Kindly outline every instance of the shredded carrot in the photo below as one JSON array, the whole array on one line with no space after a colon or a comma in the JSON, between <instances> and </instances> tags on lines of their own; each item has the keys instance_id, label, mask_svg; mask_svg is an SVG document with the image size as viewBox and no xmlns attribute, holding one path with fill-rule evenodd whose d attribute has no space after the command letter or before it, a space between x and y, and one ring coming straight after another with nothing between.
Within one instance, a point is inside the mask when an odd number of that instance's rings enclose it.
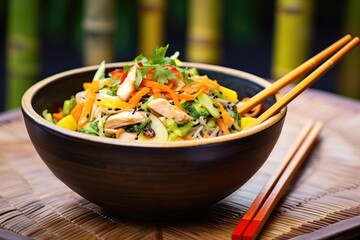
<instances>
[{"instance_id":1,"label":"shredded carrot","mask_svg":"<svg viewBox=\"0 0 360 240\"><path fill-rule=\"evenodd\" d=\"M221 86L217 83L217 81L209 79L207 76L200 76L196 77L191 78L196 82L202 82L211 86L211 88L213 88L217 89Z\"/></svg>"},{"instance_id":2,"label":"shredded carrot","mask_svg":"<svg viewBox=\"0 0 360 240\"><path fill-rule=\"evenodd\" d=\"M146 87L143 88L138 91L132 96L128 102L133 106L135 107L140 101L143 96L147 94L150 90L150 88Z\"/></svg>"},{"instance_id":3,"label":"shredded carrot","mask_svg":"<svg viewBox=\"0 0 360 240\"><path fill-rule=\"evenodd\" d=\"M230 132L225 124L220 118L216 118L215 120L217 124L223 132L226 136L227 135L231 133Z\"/></svg>"},{"instance_id":4,"label":"shredded carrot","mask_svg":"<svg viewBox=\"0 0 360 240\"><path fill-rule=\"evenodd\" d=\"M182 107L174 91L172 90L166 85L153 81L151 81L143 80L144 85L147 87L154 88L152 89L156 88L169 93L170 94L173 101L174 101L174 105L181 110L182 110Z\"/></svg>"},{"instance_id":5,"label":"shredded carrot","mask_svg":"<svg viewBox=\"0 0 360 240\"><path fill-rule=\"evenodd\" d=\"M85 90L89 88L91 84L91 82L84 82L83 85L83 89Z\"/></svg>"},{"instance_id":6,"label":"shredded carrot","mask_svg":"<svg viewBox=\"0 0 360 240\"><path fill-rule=\"evenodd\" d=\"M204 91L202 90L204 89L201 89L195 94L194 95L195 98Z\"/></svg>"},{"instance_id":7,"label":"shredded carrot","mask_svg":"<svg viewBox=\"0 0 360 240\"><path fill-rule=\"evenodd\" d=\"M195 140L195 138L191 137L193 136L187 135L182 139L187 140Z\"/></svg>"},{"instance_id":8,"label":"shredded carrot","mask_svg":"<svg viewBox=\"0 0 360 240\"><path fill-rule=\"evenodd\" d=\"M168 82L167 85L171 90L173 88L174 82Z\"/></svg>"},{"instance_id":9,"label":"shredded carrot","mask_svg":"<svg viewBox=\"0 0 360 240\"><path fill-rule=\"evenodd\" d=\"M119 139L120 135L125 132L125 129L121 128L117 129L117 130L115 134L116 139Z\"/></svg>"},{"instance_id":10,"label":"shredded carrot","mask_svg":"<svg viewBox=\"0 0 360 240\"><path fill-rule=\"evenodd\" d=\"M217 107L218 107L222 117L224 124L229 127L230 126L232 125L233 121L232 117L229 114L224 108L222 104L217 102L216 103Z\"/></svg>"},{"instance_id":11,"label":"shredded carrot","mask_svg":"<svg viewBox=\"0 0 360 240\"><path fill-rule=\"evenodd\" d=\"M99 86L98 81L96 81L94 80L91 84L86 90L85 95L85 101L78 123L78 129L82 128L90 119L90 116L93 105L94 102L96 97L96 93L98 90Z\"/></svg>"},{"instance_id":12,"label":"shredded carrot","mask_svg":"<svg viewBox=\"0 0 360 240\"><path fill-rule=\"evenodd\" d=\"M152 88L152 91L154 95L154 98L161 98L162 97L161 94L161 90L160 89Z\"/></svg>"},{"instance_id":13,"label":"shredded carrot","mask_svg":"<svg viewBox=\"0 0 360 240\"><path fill-rule=\"evenodd\" d=\"M194 100L196 96L188 94L176 94L176 95L179 100L192 101Z\"/></svg>"},{"instance_id":14,"label":"shredded carrot","mask_svg":"<svg viewBox=\"0 0 360 240\"><path fill-rule=\"evenodd\" d=\"M73 116L76 121L77 123L79 119L84 105L84 103L80 102L78 102L72 110L70 114Z\"/></svg>"},{"instance_id":15,"label":"shredded carrot","mask_svg":"<svg viewBox=\"0 0 360 240\"><path fill-rule=\"evenodd\" d=\"M57 122L61 120L63 117L64 119L64 114L62 108L59 112L55 113L53 113L53 117L56 121Z\"/></svg>"}]
</instances>

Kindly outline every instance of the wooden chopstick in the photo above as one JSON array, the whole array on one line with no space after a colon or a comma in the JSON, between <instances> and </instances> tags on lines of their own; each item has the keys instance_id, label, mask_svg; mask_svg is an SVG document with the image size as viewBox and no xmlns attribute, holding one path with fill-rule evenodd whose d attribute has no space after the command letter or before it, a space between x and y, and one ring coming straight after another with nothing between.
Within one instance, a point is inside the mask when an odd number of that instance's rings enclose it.
<instances>
[{"instance_id":1,"label":"wooden chopstick","mask_svg":"<svg viewBox=\"0 0 360 240\"><path fill-rule=\"evenodd\" d=\"M293 70L282 77L273 83L270 87L266 88L251 98L243 104L239 106L237 110L238 110L239 114L244 114L269 97L291 83L303 75L307 73L316 66L322 62L332 54L339 50L342 47L351 40L351 36L348 34L331 45Z\"/></svg>"},{"instance_id":2,"label":"wooden chopstick","mask_svg":"<svg viewBox=\"0 0 360 240\"><path fill-rule=\"evenodd\" d=\"M301 93L309 87L335 65L341 58L358 44L359 44L360 40L358 37L355 37L325 62L316 69L303 80L300 82L292 89L285 95L258 117L250 124L244 129L247 129L253 127L263 122L272 116L289 103Z\"/></svg>"},{"instance_id":3,"label":"wooden chopstick","mask_svg":"<svg viewBox=\"0 0 360 240\"><path fill-rule=\"evenodd\" d=\"M305 125L293 144L285 158L281 161L273 174L258 195L235 229L232 234L232 240L249 239L255 239L263 226L288 185L304 161L310 153L316 142L318 136L323 126L321 122L308 121Z\"/></svg>"}]
</instances>

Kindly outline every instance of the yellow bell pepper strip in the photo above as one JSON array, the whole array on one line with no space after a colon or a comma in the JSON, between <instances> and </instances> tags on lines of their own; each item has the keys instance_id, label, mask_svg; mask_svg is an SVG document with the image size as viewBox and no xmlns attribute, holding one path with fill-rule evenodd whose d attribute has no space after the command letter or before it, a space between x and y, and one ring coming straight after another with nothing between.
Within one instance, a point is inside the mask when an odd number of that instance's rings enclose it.
<instances>
[{"instance_id":1,"label":"yellow bell pepper strip","mask_svg":"<svg viewBox=\"0 0 360 240\"><path fill-rule=\"evenodd\" d=\"M224 87L225 86L220 86L219 88L219 92L220 90L224 95L227 101L234 103L237 103L238 101L238 97L237 92L231 89Z\"/></svg>"},{"instance_id":2,"label":"yellow bell pepper strip","mask_svg":"<svg viewBox=\"0 0 360 240\"><path fill-rule=\"evenodd\" d=\"M98 80L93 80L90 86L86 89L85 94L85 102L79 119L78 124L78 129L81 129L90 119L90 118L92 107L96 97L96 92L98 91L99 87L98 88L99 83Z\"/></svg>"},{"instance_id":3,"label":"yellow bell pepper strip","mask_svg":"<svg viewBox=\"0 0 360 240\"><path fill-rule=\"evenodd\" d=\"M76 121L72 115L67 115L58 122L57 125L63 128L68 129L74 131L77 129L77 125Z\"/></svg>"},{"instance_id":4,"label":"yellow bell pepper strip","mask_svg":"<svg viewBox=\"0 0 360 240\"><path fill-rule=\"evenodd\" d=\"M240 127L242 131L244 129L254 121L257 119L253 117L242 117L240 120Z\"/></svg>"},{"instance_id":5,"label":"yellow bell pepper strip","mask_svg":"<svg viewBox=\"0 0 360 240\"><path fill-rule=\"evenodd\" d=\"M123 101L119 99L113 98L103 98L101 99L97 99L95 102L96 105L102 107L115 110L117 109L121 110L126 109L130 109L134 107L135 106L127 102Z\"/></svg>"}]
</instances>

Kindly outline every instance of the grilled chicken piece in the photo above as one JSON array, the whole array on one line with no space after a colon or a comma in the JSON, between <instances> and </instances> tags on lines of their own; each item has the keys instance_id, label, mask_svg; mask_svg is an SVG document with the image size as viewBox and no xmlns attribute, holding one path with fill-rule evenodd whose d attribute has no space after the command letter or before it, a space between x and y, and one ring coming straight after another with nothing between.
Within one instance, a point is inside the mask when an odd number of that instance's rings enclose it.
<instances>
[{"instance_id":1,"label":"grilled chicken piece","mask_svg":"<svg viewBox=\"0 0 360 240\"><path fill-rule=\"evenodd\" d=\"M119 128L125 126L132 125L143 122L146 120L146 115L141 113L142 112L135 112L125 111L118 113L107 118L105 125L105 128L112 128L114 129Z\"/></svg>"},{"instance_id":2,"label":"grilled chicken piece","mask_svg":"<svg viewBox=\"0 0 360 240\"><path fill-rule=\"evenodd\" d=\"M149 102L148 105L151 109L163 116L167 118L174 119L174 121L178 124L184 124L189 121L193 118L186 113L179 109L175 106L171 105L167 100L161 98L157 98Z\"/></svg>"},{"instance_id":3,"label":"grilled chicken piece","mask_svg":"<svg viewBox=\"0 0 360 240\"><path fill-rule=\"evenodd\" d=\"M154 115L150 113L144 112L136 112L124 111L117 114L110 116L107 120L105 124L105 135L110 136L115 135L118 129L118 128L143 122L149 117L151 121L151 129L153 135L150 137L145 135L147 134L143 132L139 133L141 134L125 132L121 133L119 139L122 140L135 140L137 139L141 141L167 141L168 137L168 133L166 128L159 118Z\"/></svg>"},{"instance_id":4,"label":"grilled chicken piece","mask_svg":"<svg viewBox=\"0 0 360 240\"><path fill-rule=\"evenodd\" d=\"M185 83L181 74L179 74L180 76L179 78L177 77L174 83L173 89L175 92L180 90L181 89L185 86Z\"/></svg>"},{"instance_id":5,"label":"grilled chicken piece","mask_svg":"<svg viewBox=\"0 0 360 240\"><path fill-rule=\"evenodd\" d=\"M120 85L117 91L117 95L121 100L126 101L130 98L131 94L135 91L136 70L136 66L134 65L129 72L123 83Z\"/></svg>"}]
</instances>

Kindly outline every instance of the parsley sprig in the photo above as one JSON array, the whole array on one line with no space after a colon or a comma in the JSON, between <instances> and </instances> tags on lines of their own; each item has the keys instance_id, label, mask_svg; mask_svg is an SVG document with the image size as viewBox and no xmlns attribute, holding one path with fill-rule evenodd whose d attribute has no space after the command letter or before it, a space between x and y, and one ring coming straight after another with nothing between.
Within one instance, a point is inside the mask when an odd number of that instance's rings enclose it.
<instances>
[{"instance_id":1,"label":"parsley sprig","mask_svg":"<svg viewBox=\"0 0 360 240\"><path fill-rule=\"evenodd\" d=\"M141 54L137 56L134 60L136 67L137 71L135 83L136 88L140 85L145 75L152 71L152 77L157 80L160 84L167 84L169 79L174 79L176 76L174 72L170 69L165 66L171 66L173 67L182 74L184 81L192 83L192 81L186 73L186 68L179 67L176 63L177 58L178 60L179 52L176 52L168 58L166 55L169 45L157 48L152 52L148 58ZM127 70L124 68L125 72Z\"/></svg>"}]
</instances>

